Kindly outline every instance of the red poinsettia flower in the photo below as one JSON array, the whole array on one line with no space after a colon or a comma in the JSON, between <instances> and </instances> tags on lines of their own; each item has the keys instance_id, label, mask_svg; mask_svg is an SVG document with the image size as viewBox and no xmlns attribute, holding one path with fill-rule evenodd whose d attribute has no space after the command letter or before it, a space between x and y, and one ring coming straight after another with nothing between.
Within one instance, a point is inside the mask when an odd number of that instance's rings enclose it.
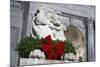
<instances>
[{"instance_id":1,"label":"red poinsettia flower","mask_svg":"<svg viewBox=\"0 0 100 67\"><path fill-rule=\"evenodd\" d=\"M62 41L58 42L55 46L55 51L58 55L59 56L63 55L64 51L64 42L60 42Z\"/></svg>"},{"instance_id":2,"label":"red poinsettia flower","mask_svg":"<svg viewBox=\"0 0 100 67\"><path fill-rule=\"evenodd\" d=\"M56 44L52 44L52 40L50 35L48 35L45 39L46 43L44 44L42 44L42 49L46 55L48 59L52 59L56 60L62 56L64 52L64 42L61 42L61 41Z\"/></svg>"}]
</instances>

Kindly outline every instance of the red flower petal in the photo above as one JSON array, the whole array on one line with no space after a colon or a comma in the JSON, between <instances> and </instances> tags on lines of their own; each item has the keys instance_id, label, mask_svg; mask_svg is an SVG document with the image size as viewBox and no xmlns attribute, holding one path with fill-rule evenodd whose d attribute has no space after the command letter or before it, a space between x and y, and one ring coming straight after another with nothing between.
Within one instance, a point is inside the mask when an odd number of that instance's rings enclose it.
<instances>
[{"instance_id":1,"label":"red flower petal","mask_svg":"<svg viewBox=\"0 0 100 67\"><path fill-rule=\"evenodd\" d=\"M43 44L42 46L42 50L46 53L53 51L52 50L52 45Z\"/></svg>"},{"instance_id":2,"label":"red flower petal","mask_svg":"<svg viewBox=\"0 0 100 67\"><path fill-rule=\"evenodd\" d=\"M57 60L58 55L55 53L53 55L53 59L56 60Z\"/></svg>"},{"instance_id":3,"label":"red flower petal","mask_svg":"<svg viewBox=\"0 0 100 67\"><path fill-rule=\"evenodd\" d=\"M50 61L51 60L53 59L53 55L51 51L50 53L48 53L47 57Z\"/></svg>"},{"instance_id":4,"label":"red flower petal","mask_svg":"<svg viewBox=\"0 0 100 67\"><path fill-rule=\"evenodd\" d=\"M49 34L46 38L45 36L46 44L51 44L52 42L51 36Z\"/></svg>"}]
</instances>

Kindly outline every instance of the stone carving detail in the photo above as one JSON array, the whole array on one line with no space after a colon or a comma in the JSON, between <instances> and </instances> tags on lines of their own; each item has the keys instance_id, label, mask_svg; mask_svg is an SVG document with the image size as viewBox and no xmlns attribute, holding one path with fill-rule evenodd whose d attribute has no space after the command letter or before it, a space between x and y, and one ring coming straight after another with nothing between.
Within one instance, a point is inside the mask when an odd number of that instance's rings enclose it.
<instances>
[{"instance_id":1,"label":"stone carving detail","mask_svg":"<svg viewBox=\"0 0 100 67\"><path fill-rule=\"evenodd\" d=\"M86 61L86 55L85 55L86 54L86 51L85 51L85 45L84 44L85 44L84 41L86 41L84 40L84 37L82 33L77 27L74 26L70 26L67 28L66 35L67 38L70 38L73 44L74 47L75 48L76 56L73 55L73 54L70 53L69 54L65 54L65 59L67 56L71 57L71 58L76 57L74 59L76 59L77 61ZM72 56L72 57L71 56Z\"/></svg>"},{"instance_id":2,"label":"stone carving detail","mask_svg":"<svg viewBox=\"0 0 100 67\"><path fill-rule=\"evenodd\" d=\"M57 13L56 11L49 9L43 6L41 6L37 11L34 16L36 17L33 18L32 25L32 32L31 33L32 37L40 36L38 37L42 38L41 37L45 38L46 36L50 35L53 40L62 40L62 41L66 40L65 36L64 35L64 27L60 19L60 17Z\"/></svg>"},{"instance_id":3,"label":"stone carving detail","mask_svg":"<svg viewBox=\"0 0 100 67\"><path fill-rule=\"evenodd\" d=\"M24 10L25 5L26 7L26 2L20 1L11 1L10 4L11 4L11 8L16 8L20 10Z\"/></svg>"}]
</instances>

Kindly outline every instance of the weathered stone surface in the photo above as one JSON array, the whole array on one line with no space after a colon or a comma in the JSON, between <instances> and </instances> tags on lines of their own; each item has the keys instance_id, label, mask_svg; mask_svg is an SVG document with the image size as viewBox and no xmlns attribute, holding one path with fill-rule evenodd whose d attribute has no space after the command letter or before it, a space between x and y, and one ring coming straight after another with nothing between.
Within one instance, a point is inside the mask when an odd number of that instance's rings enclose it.
<instances>
[{"instance_id":1,"label":"weathered stone surface","mask_svg":"<svg viewBox=\"0 0 100 67\"><path fill-rule=\"evenodd\" d=\"M66 38L64 34L64 27L60 19L60 17L61 16L57 15L57 12L52 10L52 9L47 10L48 8L43 6L38 9L39 13L36 12L37 16L34 17L32 23L32 29L33 27L34 31L32 31L32 36L34 37L35 36L34 33L36 33L36 35L40 37L41 39L41 37L45 38L46 36L50 35L53 40L64 40L62 41L66 40Z\"/></svg>"},{"instance_id":2,"label":"weathered stone surface","mask_svg":"<svg viewBox=\"0 0 100 67\"><path fill-rule=\"evenodd\" d=\"M41 58L45 59L46 58L44 52L40 51L42 50L37 49L35 50L30 52L30 53L29 57L32 58L32 57L37 58Z\"/></svg>"}]
</instances>

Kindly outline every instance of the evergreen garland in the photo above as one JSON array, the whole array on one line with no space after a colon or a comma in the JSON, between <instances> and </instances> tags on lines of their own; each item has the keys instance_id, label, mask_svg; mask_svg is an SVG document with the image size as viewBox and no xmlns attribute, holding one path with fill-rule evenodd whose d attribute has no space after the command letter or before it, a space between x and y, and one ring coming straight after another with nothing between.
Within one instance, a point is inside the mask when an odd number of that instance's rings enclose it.
<instances>
[{"instance_id":1,"label":"evergreen garland","mask_svg":"<svg viewBox=\"0 0 100 67\"><path fill-rule=\"evenodd\" d=\"M30 37L26 37L22 39L21 40L18 44L17 47L16 51L17 50L20 56L20 57L24 58L28 58L31 51L34 51L36 49L41 49L42 44L45 43L45 39L43 38L39 39L39 37L35 38ZM71 40L69 39L68 38L65 42L64 53L72 53L76 54L76 53ZM56 45L55 44L60 40L54 41L53 39L52 44Z\"/></svg>"}]
</instances>

